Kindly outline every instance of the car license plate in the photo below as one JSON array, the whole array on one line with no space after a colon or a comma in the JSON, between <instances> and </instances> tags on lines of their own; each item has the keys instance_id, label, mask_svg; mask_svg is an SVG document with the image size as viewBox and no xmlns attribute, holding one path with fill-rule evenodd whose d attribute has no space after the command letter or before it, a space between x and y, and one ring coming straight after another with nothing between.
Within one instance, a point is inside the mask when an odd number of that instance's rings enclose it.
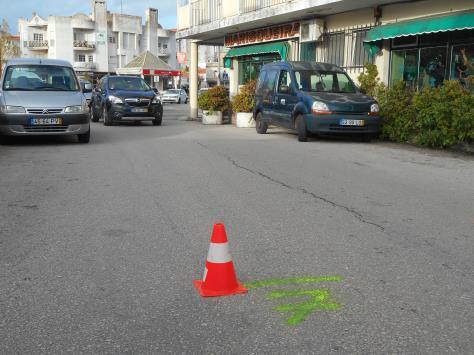
<instances>
[{"instance_id":1,"label":"car license plate","mask_svg":"<svg viewBox=\"0 0 474 355\"><path fill-rule=\"evenodd\" d=\"M148 112L148 109L146 108L132 108L132 110L130 111L137 113L141 113Z\"/></svg>"},{"instance_id":2,"label":"car license plate","mask_svg":"<svg viewBox=\"0 0 474 355\"><path fill-rule=\"evenodd\" d=\"M32 126L37 125L62 125L63 123L63 119L61 118L32 118L31 120L31 124Z\"/></svg>"},{"instance_id":3,"label":"car license plate","mask_svg":"<svg viewBox=\"0 0 474 355\"><path fill-rule=\"evenodd\" d=\"M364 120L346 119L340 119L339 124L342 126L363 126L365 125L365 121Z\"/></svg>"}]
</instances>

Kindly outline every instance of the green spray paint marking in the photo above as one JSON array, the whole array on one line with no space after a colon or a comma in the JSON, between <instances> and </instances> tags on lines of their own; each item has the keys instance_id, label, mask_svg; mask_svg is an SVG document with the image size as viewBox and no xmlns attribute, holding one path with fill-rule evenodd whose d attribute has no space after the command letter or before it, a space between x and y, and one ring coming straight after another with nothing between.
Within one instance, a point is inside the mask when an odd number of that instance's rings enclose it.
<instances>
[{"instance_id":1,"label":"green spray paint marking","mask_svg":"<svg viewBox=\"0 0 474 355\"><path fill-rule=\"evenodd\" d=\"M277 279L258 281L251 282L245 284L245 287L249 289L262 287L279 286L288 284L311 283L333 281L342 281L344 277L340 276L324 276L322 277L301 277L295 278Z\"/></svg>"},{"instance_id":2,"label":"green spray paint marking","mask_svg":"<svg viewBox=\"0 0 474 355\"><path fill-rule=\"evenodd\" d=\"M308 301L301 303L280 305L273 309L280 312L293 312L293 315L285 322L289 325L297 325L306 319L312 313L317 310L324 310L328 311L341 309L342 305L334 302L330 302L331 294L328 289L315 289L311 290L283 290L273 291L268 294L268 299L276 299L288 297L311 297ZM321 282L340 281L344 280L342 276L323 276L321 277L300 277L280 279L263 280L246 283L245 287L249 289L255 288L277 286L292 284L317 283Z\"/></svg>"},{"instance_id":3,"label":"green spray paint marking","mask_svg":"<svg viewBox=\"0 0 474 355\"><path fill-rule=\"evenodd\" d=\"M342 305L330 301L331 294L329 290L325 289L315 289L313 290L285 290L272 292L268 295L268 299L275 299L287 297L293 297L310 296L311 298L308 302L282 305L275 307L274 310L282 312L293 312L293 315L285 322L289 325L297 325L303 321L313 312L317 310L324 310L328 311L341 309Z\"/></svg>"}]
</instances>

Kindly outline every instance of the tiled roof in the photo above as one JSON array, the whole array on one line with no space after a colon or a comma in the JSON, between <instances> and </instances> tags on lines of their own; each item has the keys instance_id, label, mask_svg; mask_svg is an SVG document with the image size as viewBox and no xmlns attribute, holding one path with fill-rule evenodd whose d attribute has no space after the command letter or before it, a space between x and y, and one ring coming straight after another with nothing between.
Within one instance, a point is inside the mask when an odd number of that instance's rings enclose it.
<instances>
[{"instance_id":1,"label":"tiled roof","mask_svg":"<svg viewBox=\"0 0 474 355\"><path fill-rule=\"evenodd\" d=\"M134 68L153 69L170 70L174 70L170 65L159 58L155 56L150 52L146 51L141 54L135 58L130 62L123 67L126 68Z\"/></svg>"}]
</instances>

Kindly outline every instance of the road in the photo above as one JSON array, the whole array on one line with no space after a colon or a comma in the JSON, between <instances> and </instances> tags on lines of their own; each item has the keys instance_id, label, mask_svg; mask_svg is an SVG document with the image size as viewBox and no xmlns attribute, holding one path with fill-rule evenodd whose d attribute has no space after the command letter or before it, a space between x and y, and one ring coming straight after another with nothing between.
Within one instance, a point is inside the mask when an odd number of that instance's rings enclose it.
<instances>
[{"instance_id":1,"label":"road","mask_svg":"<svg viewBox=\"0 0 474 355\"><path fill-rule=\"evenodd\" d=\"M323 353L446 353L469 354L474 350L474 158L392 144L327 139L298 143L295 134L273 128L268 135L257 135L253 129L238 129L229 125L211 127L184 120L189 106L168 105L161 128L148 124L106 127L93 122L90 145L77 144L73 138L15 140L0 148L0 353ZM246 295L202 299L194 288L192 280L202 278L213 222L224 221L238 277L244 283L279 279L266 287L251 288ZM304 320L288 326L291 313L275 307L312 302L314 307ZM284 279L302 277L332 277L334 281L284 284ZM305 290L326 290L328 297L318 300L301 293ZM278 298L275 291L297 291L293 296ZM322 309L327 302L336 305L333 309Z\"/></svg>"}]
</instances>

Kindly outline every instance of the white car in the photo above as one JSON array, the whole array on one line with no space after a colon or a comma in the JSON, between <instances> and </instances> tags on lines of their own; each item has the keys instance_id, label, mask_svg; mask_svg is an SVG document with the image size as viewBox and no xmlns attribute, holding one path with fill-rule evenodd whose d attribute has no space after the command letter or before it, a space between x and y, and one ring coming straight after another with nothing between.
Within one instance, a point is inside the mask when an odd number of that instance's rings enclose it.
<instances>
[{"instance_id":1,"label":"white car","mask_svg":"<svg viewBox=\"0 0 474 355\"><path fill-rule=\"evenodd\" d=\"M178 103L176 104L185 103L185 105L188 101L188 97L186 93L183 89L171 89L164 91L161 96L161 99L163 103Z\"/></svg>"}]
</instances>

